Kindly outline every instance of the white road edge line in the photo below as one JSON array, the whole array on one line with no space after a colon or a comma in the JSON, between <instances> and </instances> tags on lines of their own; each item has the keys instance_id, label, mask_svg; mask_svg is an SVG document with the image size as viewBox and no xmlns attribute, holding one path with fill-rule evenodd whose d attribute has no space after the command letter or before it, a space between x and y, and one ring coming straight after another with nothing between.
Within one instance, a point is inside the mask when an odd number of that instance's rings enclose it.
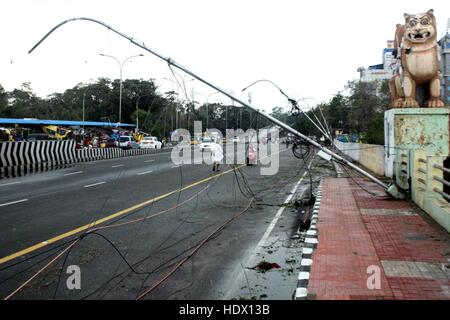
<instances>
[{"instance_id":1,"label":"white road edge line","mask_svg":"<svg viewBox=\"0 0 450 320\"><path fill-rule=\"evenodd\" d=\"M86 188L96 186L101 184L105 184L107 182L104 181L102 182L95 183L93 184L83 186Z\"/></svg>"},{"instance_id":2,"label":"white road edge line","mask_svg":"<svg viewBox=\"0 0 450 320\"><path fill-rule=\"evenodd\" d=\"M22 183L20 182L10 182L12 183L0 184L0 188L2 186L5 186L17 184Z\"/></svg>"},{"instance_id":3,"label":"white road edge line","mask_svg":"<svg viewBox=\"0 0 450 320\"><path fill-rule=\"evenodd\" d=\"M76 174L83 173L83 171L79 171L75 172L69 173L64 174L64 176L75 175Z\"/></svg>"},{"instance_id":4,"label":"white road edge line","mask_svg":"<svg viewBox=\"0 0 450 320\"><path fill-rule=\"evenodd\" d=\"M271 232L275 226L284 211L286 207L284 206L280 208L279 209L276 214L272 221L269 225L266 231L261 239L258 244L256 252L253 254L253 258L255 258L257 254L264 246ZM288 204L291 200L292 198L295 194L299 185L301 184L304 178L308 171L305 171L298 182L297 182L284 202L284 204Z\"/></svg>"},{"instance_id":5,"label":"white road edge line","mask_svg":"<svg viewBox=\"0 0 450 320\"><path fill-rule=\"evenodd\" d=\"M19 200L11 202L0 204L0 207L14 204L24 202L29 200L27 199L22 199L20 200Z\"/></svg>"},{"instance_id":6,"label":"white road edge line","mask_svg":"<svg viewBox=\"0 0 450 320\"><path fill-rule=\"evenodd\" d=\"M284 206L279 208L276 214L269 225L261 239L258 243L255 250L250 256L247 261L247 263L243 266L253 266L257 258L258 254L260 254L270 234L284 211L286 207ZM295 184L290 193L284 202L285 205L290 202L292 198L295 194L299 186L302 182L304 178L308 171L306 169L305 171L297 183ZM225 297L226 300L232 294L235 289L238 282L243 276L241 272L235 279L233 284L228 291Z\"/></svg>"},{"instance_id":7,"label":"white road edge line","mask_svg":"<svg viewBox=\"0 0 450 320\"><path fill-rule=\"evenodd\" d=\"M124 164L121 164L117 165L113 165L112 168L115 168L124 166Z\"/></svg>"},{"instance_id":8,"label":"white road edge line","mask_svg":"<svg viewBox=\"0 0 450 320\"><path fill-rule=\"evenodd\" d=\"M154 172L151 170L149 171L147 171L136 174L138 175L142 175Z\"/></svg>"}]
</instances>

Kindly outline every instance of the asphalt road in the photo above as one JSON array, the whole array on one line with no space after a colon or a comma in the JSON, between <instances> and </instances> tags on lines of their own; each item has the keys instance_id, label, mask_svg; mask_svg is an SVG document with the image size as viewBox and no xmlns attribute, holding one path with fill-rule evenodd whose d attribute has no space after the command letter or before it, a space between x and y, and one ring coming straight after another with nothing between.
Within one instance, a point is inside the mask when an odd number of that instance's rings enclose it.
<instances>
[{"instance_id":1,"label":"asphalt road","mask_svg":"<svg viewBox=\"0 0 450 320\"><path fill-rule=\"evenodd\" d=\"M278 219L274 219L295 185L303 176L302 161L294 157L290 151L282 149L280 153L280 168L277 175L263 177L260 173L261 166L243 166L232 171L231 166L224 165L219 173L212 172L210 164L174 166L167 150L156 154L78 164L72 168L0 181L0 297L6 296L34 274L64 248L63 242L77 238L83 231L76 233L77 228L92 226L92 222L104 219L97 227L120 223L126 224L102 230L84 237L69 251L17 293L13 299L134 299L144 292L149 291L143 299L201 299L268 298L289 299L296 285L295 262L285 263L299 252L295 246L275 245L288 243L298 227L297 211L286 208ZM79 266L82 273L80 290L69 290L65 284L69 276L66 271L69 265ZM262 259L275 259L281 267L277 272L259 274L249 267ZM308 189L308 179L304 178L296 190L299 195ZM220 233L212 234L218 227L235 217ZM200 243L204 243L191 257L186 258ZM331 174L328 166L321 174ZM185 258L185 263L174 269ZM144 219L132 223L133 219Z\"/></svg>"}]
</instances>

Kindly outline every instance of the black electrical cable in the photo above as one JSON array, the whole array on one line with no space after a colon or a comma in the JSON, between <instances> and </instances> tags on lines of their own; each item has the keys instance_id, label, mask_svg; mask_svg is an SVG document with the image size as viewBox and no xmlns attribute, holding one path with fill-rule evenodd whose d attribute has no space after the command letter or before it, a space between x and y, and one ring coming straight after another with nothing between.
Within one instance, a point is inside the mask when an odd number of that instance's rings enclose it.
<instances>
[{"instance_id":1,"label":"black electrical cable","mask_svg":"<svg viewBox=\"0 0 450 320\"><path fill-rule=\"evenodd\" d=\"M4 267L0 269L0 271L3 271L33 259L44 254L54 250L63 246L73 241L76 238L71 238L73 239L64 242L60 244L50 248L46 250L31 256L7 266Z\"/></svg>"},{"instance_id":2,"label":"black electrical cable","mask_svg":"<svg viewBox=\"0 0 450 320\"><path fill-rule=\"evenodd\" d=\"M135 268L147 260L154 255L158 253L166 250L184 241L192 236L190 233L189 235L168 246L165 247L155 252L151 252L150 254L138 261L133 264ZM89 294L80 299L83 300L94 294L105 286L106 286L113 280L121 276L126 272L129 272L120 279L116 286L131 272L127 269L119 274L115 275L104 283L98 288ZM193 248L193 246L185 250L181 253L174 257L173 257L159 265L157 268L152 270L148 272L150 274L156 272L160 268L169 262L178 257L182 254ZM197 233L201 232L214 225L210 224L196 232ZM110 292L113 288L103 295L104 296Z\"/></svg>"},{"instance_id":3,"label":"black electrical cable","mask_svg":"<svg viewBox=\"0 0 450 320\"><path fill-rule=\"evenodd\" d=\"M168 237L162 242L161 242L159 246L155 249L144 259L134 264L137 265L141 263L153 255L158 253L169 248L178 243L179 242L174 242L176 243L159 250L158 250L171 236L172 235L181 227L182 223L172 232L172 234ZM87 296L91 295L100 289L105 285L106 285L111 281L123 274L123 272L118 275L113 277L104 284L99 288L97 289L92 293ZM209 184L210 185L217 182L217 179L216 179ZM117 283L120 283L124 278L123 276L119 282ZM110 290L104 294L107 295ZM192 213L196 210L192 210L191 213ZM197 200L198 198L198 193L197 195Z\"/></svg>"},{"instance_id":4,"label":"black electrical cable","mask_svg":"<svg viewBox=\"0 0 450 320\"><path fill-rule=\"evenodd\" d=\"M342 167L347 174L350 179L361 189L375 198L385 198L388 196L380 196L363 187L360 183L356 181L356 179L352 176L350 172L355 171L345 163L336 159L334 161L342 165ZM349 170L351 171L347 170L347 166Z\"/></svg>"}]
</instances>

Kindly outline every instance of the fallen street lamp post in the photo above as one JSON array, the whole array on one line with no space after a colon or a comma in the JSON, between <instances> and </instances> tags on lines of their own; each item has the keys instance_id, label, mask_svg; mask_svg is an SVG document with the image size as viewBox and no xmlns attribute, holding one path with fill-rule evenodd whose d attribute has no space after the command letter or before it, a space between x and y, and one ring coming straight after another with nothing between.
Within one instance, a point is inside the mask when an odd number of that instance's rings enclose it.
<instances>
[{"instance_id":1,"label":"fallen street lamp post","mask_svg":"<svg viewBox=\"0 0 450 320\"><path fill-rule=\"evenodd\" d=\"M78 17L63 21L53 28L29 50L29 53L33 52L49 35L64 24L75 21L90 21L101 25L130 41L132 43L150 53L165 61L170 65L179 69L212 88L220 92L234 101L253 110L258 114L275 124L298 137L306 141L330 156L330 158L336 161L348 166L371 180L385 189L387 193L394 197L399 198L403 197L396 186L393 184L389 186L371 174L355 165L341 156L330 150L320 145L320 144L277 119L261 111L257 108L236 97L225 90L200 77L185 67L179 64L172 59L164 56L149 48L143 43L138 42L133 38L126 35L101 21L92 18L82 17Z\"/></svg>"}]
</instances>

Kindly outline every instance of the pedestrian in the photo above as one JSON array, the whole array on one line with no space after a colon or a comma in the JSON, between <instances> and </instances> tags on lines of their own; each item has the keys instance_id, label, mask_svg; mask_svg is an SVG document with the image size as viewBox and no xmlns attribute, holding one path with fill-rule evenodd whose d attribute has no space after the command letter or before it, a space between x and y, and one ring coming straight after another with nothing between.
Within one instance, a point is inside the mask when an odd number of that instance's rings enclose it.
<instances>
[{"instance_id":1,"label":"pedestrian","mask_svg":"<svg viewBox=\"0 0 450 320\"><path fill-rule=\"evenodd\" d=\"M220 171L219 167L221 162L223 158L223 150L221 146L216 142L217 143L212 144L211 150L213 163L213 171Z\"/></svg>"}]
</instances>

